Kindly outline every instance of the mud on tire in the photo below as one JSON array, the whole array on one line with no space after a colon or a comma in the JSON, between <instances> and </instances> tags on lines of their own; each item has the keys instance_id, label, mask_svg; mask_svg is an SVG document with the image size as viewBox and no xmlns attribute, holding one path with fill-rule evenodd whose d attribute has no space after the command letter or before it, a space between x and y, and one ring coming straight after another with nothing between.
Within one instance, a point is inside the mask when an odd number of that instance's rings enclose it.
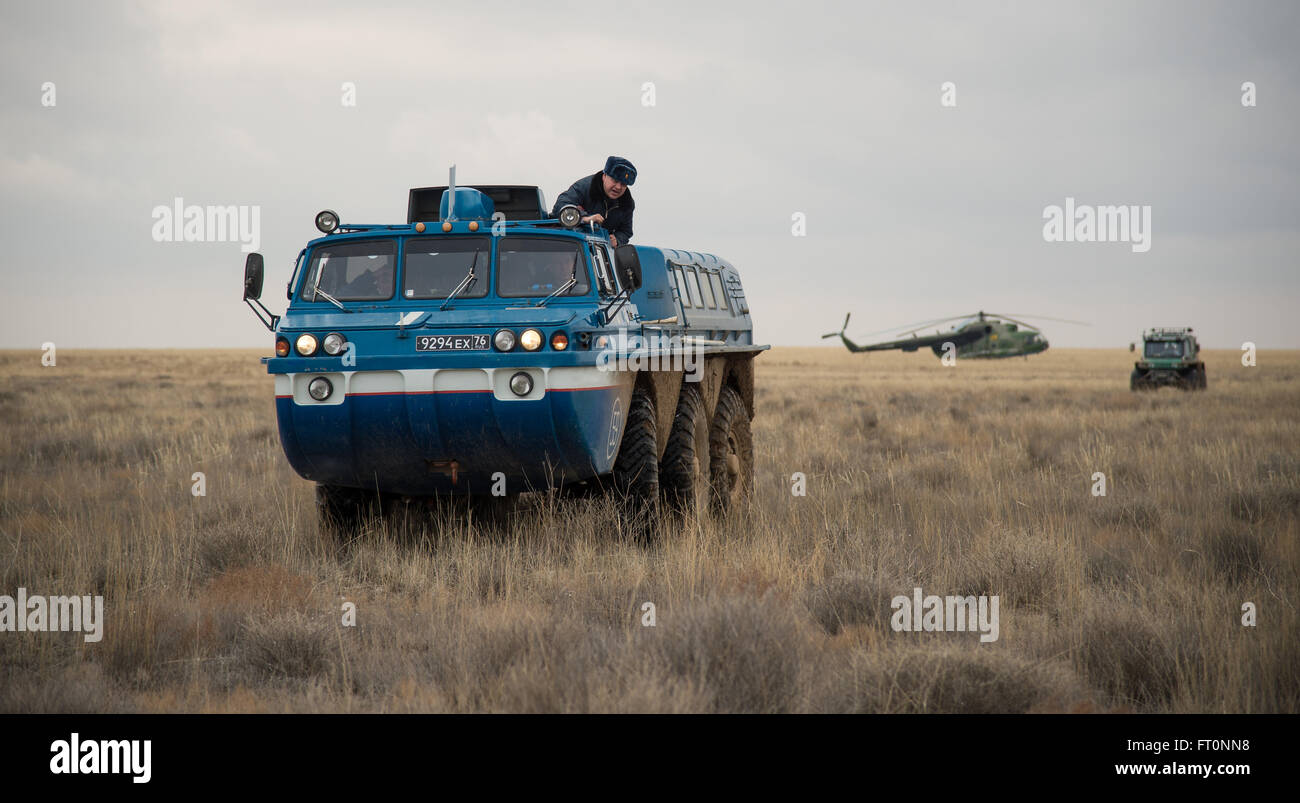
<instances>
[{"instance_id":1,"label":"mud on tire","mask_svg":"<svg viewBox=\"0 0 1300 803\"><path fill-rule=\"evenodd\" d=\"M678 400L673 425L659 470L659 481L664 503L668 509L684 514L692 514L708 505L710 476L710 424L704 402L698 387L693 384L684 384Z\"/></svg>"},{"instance_id":2,"label":"mud on tire","mask_svg":"<svg viewBox=\"0 0 1300 803\"><path fill-rule=\"evenodd\" d=\"M753 483L753 445L748 412L740 395L732 386L724 386L721 391L710 429L709 442L711 498L713 510L722 516L740 509L752 491Z\"/></svg>"},{"instance_id":3,"label":"mud on tire","mask_svg":"<svg viewBox=\"0 0 1300 803\"><path fill-rule=\"evenodd\" d=\"M645 390L637 389L630 402L626 424L613 470L613 478L616 491L634 507L640 509L656 507L659 490L659 465L657 455L657 435L653 400Z\"/></svg>"}]
</instances>

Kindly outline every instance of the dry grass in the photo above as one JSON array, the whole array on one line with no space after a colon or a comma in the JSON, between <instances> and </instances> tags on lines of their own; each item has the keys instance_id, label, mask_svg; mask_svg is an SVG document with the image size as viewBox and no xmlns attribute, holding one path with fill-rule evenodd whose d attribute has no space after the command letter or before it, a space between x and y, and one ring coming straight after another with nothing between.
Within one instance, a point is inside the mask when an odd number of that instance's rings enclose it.
<instances>
[{"instance_id":1,"label":"dry grass","mask_svg":"<svg viewBox=\"0 0 1300 803\"><path fill-rule=\"evenodd\" d=\"M318 531L310 486L287 467L276 438L271 383L253 354L202 352L60 352L58 368L41 368L38 352L0 353L0 593L104 594L105 639L87 644L75 633L0 633L0 711L324 711L727 712L1300 711L1300 353L1262 353L1259 368L1243 369L1232 352L1210 353L1208 392L1128 393L1128 352L1053 351L1026 361L968 362L948 370L926 355L853 355L830 349L779 349L758 358L755 500L747 518L669 527L651 547L619 538L616 513L600 502L531 498L509 533L487 532L447 514L432 525L396 533L384 523L344 550ZM915 587L937 594L998 594L1002 600L1000 641L982 645L972 633L894 633L888 600ZM1241 605L1249 600L1258 608L1258 627L1241 626ZM357 627L339 625L344 599L357 604ZM657 605L657 627L641 627L641 603ZM1108 496L1090 495L1094 471L1107 474ZM807 474L807 497L790 494L792 473ZM189 493L195 471L207 474L207 497Z\"/></svg>"}]
</instances>

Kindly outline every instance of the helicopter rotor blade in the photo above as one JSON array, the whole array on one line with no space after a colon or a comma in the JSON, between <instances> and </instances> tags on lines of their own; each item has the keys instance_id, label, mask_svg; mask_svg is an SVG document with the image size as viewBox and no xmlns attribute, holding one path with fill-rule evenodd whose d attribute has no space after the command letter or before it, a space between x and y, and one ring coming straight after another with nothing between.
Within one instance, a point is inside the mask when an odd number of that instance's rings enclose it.
<instances>
[{"instance_id":1,"label":"helicopter rotor blade","mask_svg":"<svg viewBox=\"0 0 1300 803\"><path fill-rule=\"evenodd\" d=\"M1041 320L1078 325L1091 326L1091 322L1086 322L1038 315L1026 314L1017 314L1018 317L1029 318L1033 318ZM986 314L995 317L1006 318L1018 323L1024 323L1021 321L1016 321L1010 314L986 313ZM1031 326L1030 324L1023 324Z\"/></svg>"},{"instance_id":2,"label":"helicopter rotor blade","mask_svg":"<svg viewBox=\"0 0 1300 803\"><path fill-rule=\"evenodd\" d=\"M936 319L916 324L904 325L904 328L893 327L859 336L864 339L886 334L895 333L895 337L904 337L915 334L925 329L953 321L962 321L978 319L1004 319L1034 329L1039 328L1006 314L983 311L979 312ZM1021 317L1088 326L1093 325L1088 322L1034 315L1022 315ZM844 330L829 334L822 337L832 337L842 335ZM848 316L846 316L845 331L848 324Z\"/></svg>"},{"instance_id":3,"label":"helicopter rotor blade","mask_svg":"<svg viewBox=\"0 0 1300 803\"><path fill-rule=\"evenodd\" d=\"M902 336L938 324L953 320L957 320L967 316L953 316L953 317L937 319L916 324L903 325L913 327L901 332ZM901 327L892 327L860 336L864 338L890 333L898 332Z\"/></svg>"},{"instance_id":4,"label":"helicopter rotor blade","mask_svg":"<svg viewBox=\"0 0 1300 803\"><path fill-rule=\"evenodd\" d=\"M926 322L916 325L912 328L898 333L899 337L911 334L938 324L942 324L951 321L955 321L964 320L975 316L972 315L958 315ZM889 329L882 332L891 332L896 331L896 329Z\"/></svg>"}]
</instances>

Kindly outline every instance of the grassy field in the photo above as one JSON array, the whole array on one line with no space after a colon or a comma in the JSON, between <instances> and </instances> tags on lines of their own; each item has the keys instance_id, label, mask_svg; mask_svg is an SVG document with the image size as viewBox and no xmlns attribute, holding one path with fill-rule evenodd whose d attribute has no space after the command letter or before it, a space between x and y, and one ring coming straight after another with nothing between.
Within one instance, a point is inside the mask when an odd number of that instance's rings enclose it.
<instances>
[{"instance_id":1,"label":"grassy field","mask_svg":"<svg viewBox=\"0 0 1300 803\"><path fill-rule=\"evenodd\" d=\"M0 711L907 712L1129 711L1300 712L1300 352L1260 352L1258 368L1241 367L1238 352L1208 352L1208 391L1129 393L1129 352L1056 350L1025 360L967 362L945 369L931 354L850 355L840 349L776 349L759 357L754 432L757 477L752 509L740 519L670 525L650 547L618 537L618 518L608 502L530 498L508 533L485 531L451 515L415 532L384 523L344 549L317 528L312 486L291 471L278 446L270 381L254 352L59 352L57 367L41 367L39 351L0 353L0 594L103 594L104 638L89 644L77 633L0 633ZM999 595L1000 639L981 644L977 634L894 632L889 599L920 586L926 594ZM344 601L356 604L356 627L341 625ZM1093 496L1094 472L1106 474L1107 495ZM206 476L206 496L191 494L195 471ZM1241 624L1246 601L1258 611L1256 627ZM806 475L806 496L791 493L795 472ZM655 605L655 627L642 625L644 602Z\"/></svg>"}]
</instances>

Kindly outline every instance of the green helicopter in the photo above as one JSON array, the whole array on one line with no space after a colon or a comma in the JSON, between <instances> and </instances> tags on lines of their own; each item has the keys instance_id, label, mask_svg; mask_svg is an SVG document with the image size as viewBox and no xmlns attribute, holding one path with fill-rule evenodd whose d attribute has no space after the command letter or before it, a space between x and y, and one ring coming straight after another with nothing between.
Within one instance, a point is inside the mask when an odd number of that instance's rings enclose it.
<instances>
[{"instance_id":1,"label":"green helicopter","mask_svg":"<svg viewBox=\"0 0 1300 803\"><path fill-rule=\"evenodd\" d=\"M936 356L943 357L946 351L950 351L960 358L990 359L1032 355L1046 351L1050 344L1039 329L1009 315L981 311L972 314L939 319L922 323L900 333L895 339L878 343L860 344L848 338L845 333L851 314L847 314L841 331L824 334L823 338L839 337L850 352L897 350L912 352L929 347ZM917 335L921 330L950 321L960 321L951 330L927 335ZM1083 322L1037 316L1025 315L1039 319L1081 325L1089 325ZM889 329L867 335L867 337L897 330Z\"/></svg>"}]
</instances>

